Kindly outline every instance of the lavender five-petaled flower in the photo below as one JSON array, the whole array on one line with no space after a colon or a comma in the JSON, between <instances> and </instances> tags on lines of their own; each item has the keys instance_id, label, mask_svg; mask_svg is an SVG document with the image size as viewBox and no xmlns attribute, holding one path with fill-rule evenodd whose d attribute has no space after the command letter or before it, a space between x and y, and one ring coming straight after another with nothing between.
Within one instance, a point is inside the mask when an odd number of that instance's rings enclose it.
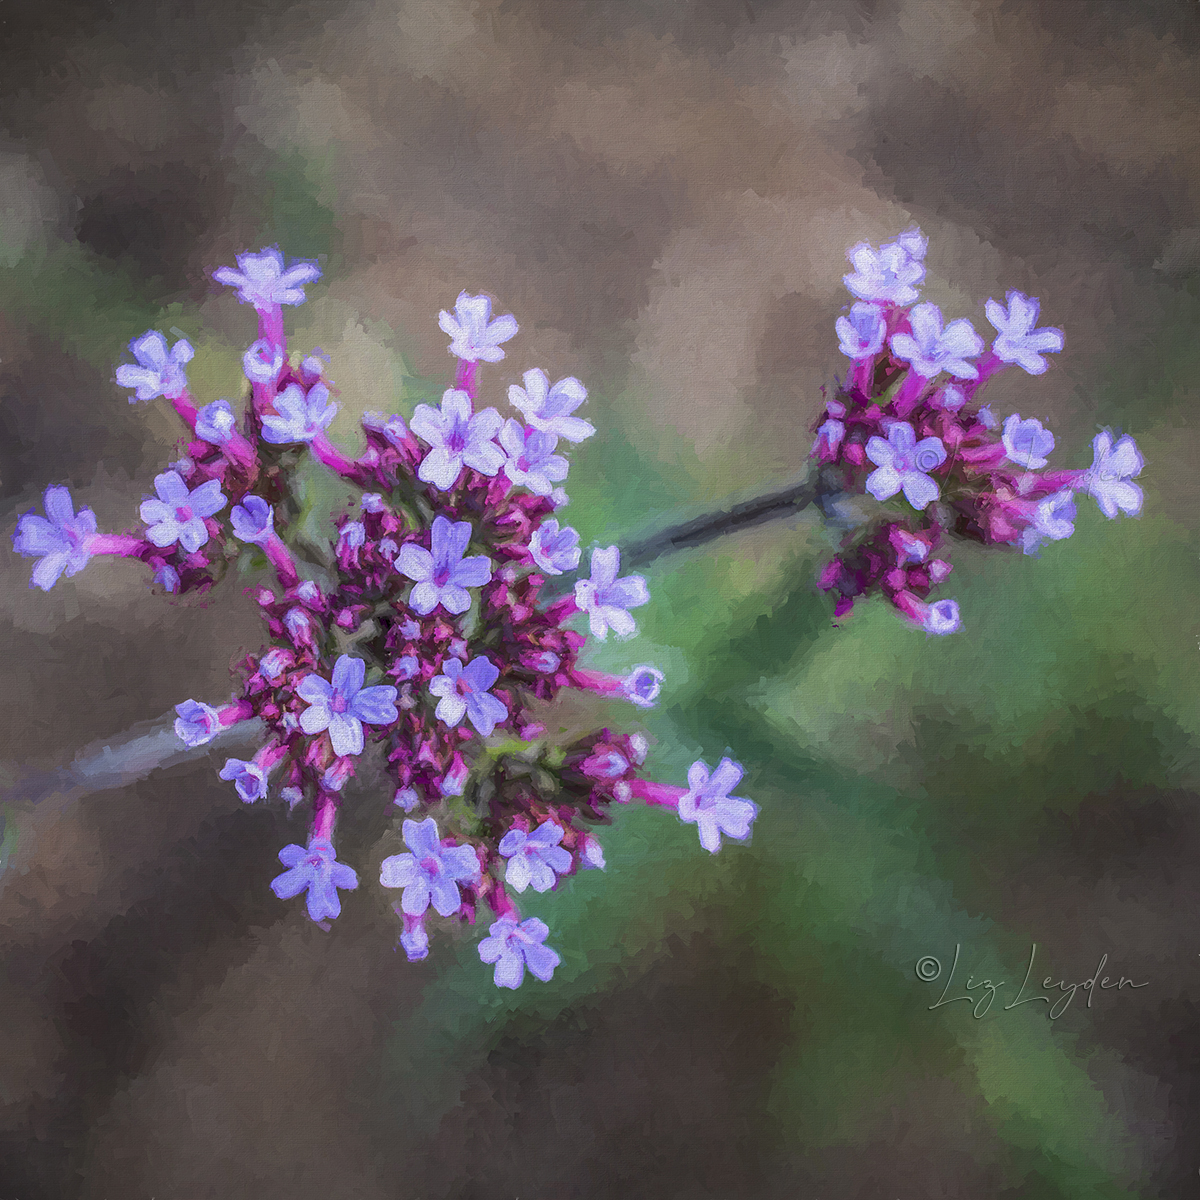
<instances>
[{"instance_id":1,"label":"lavender five-petaled flower","mask_svg":"<svg viewBox=\"0 0 1200 1200\"><path fill-rule=\"evenodd\" d=\"M243 366L246 377L253 383L267 384L275 380L283 366L284 357L282 348L267 339L259 339L250 346L243 356Z\"/></svg>"},{"instance_id":2,"label":"lavender five-petaled flower","mask_svg":"<svg viewBox=\"0 0 1200 1200\"><path fill-rule=\"evenodd\" d=\"M396 688L388 684L363 688L365 665L363 660L342 654L335 663L332 673L332 683L315 673L305 676L296 687L296 693L310 705L300 716L300 729L311 735L327 730L334 753L338 756L361 754L364 746L363 724L387 725L397 720L398 713L395 706Z\"/></svg>"},{"instance_id":3,"label":"lavender five-petaled flower","mask_svg":"<svg viewBox=\"0 0 1200 1200\"><path fill-rule=\"evenodd\" d=\"M245 542L260 545L269 540L273 533L273 511L270 505L261 497L254 495L246 495L242 502L231 510L230 518L233 531L236 537Z\"/></svg>"},{"instance_id":4,"label":"lavender five-petaled flower","mask_svg":"<svg viewBox=\"0 0 1200 1200\"><path fill-rule=\"evenodd\" d=\"M277 414L264 414L262 436L268 443L279 444L310 441L333 420L339 406L331 400L328 388L323 384L317 383L306 392L297 384L291 384L273 401Z\"/></svg>"},{"instance_id":5,"label":"lavender five-petaled flower","mask_svg":"<svg viewBox=\"0 0 1200 1200\"><path fill-rule=\"evenodd\" d=\"M959 606L956 600L945 599L926 606L921 624L922 628L927 634L941 636L949 635L961 629L961 619Z\"/></svg>"},{"instance_id":6,"label":"lavender five-petaled flower","mask_svg":"<svg viewBox=\"0 0 1200 1200\"><path fill-rule=\"evenodd\" d=\"M181 476L174 470L155 476L155 486L158 498L144 501L139 510L142 521L147 524L147 538L160 549L179 543L188 553L194 553L208 541L209 535L205 520L221 510L227 502L218 479L208 480L190 492Z\"/></svg>"},{"instance_id":7,"label":"lavender five-petaled flower","mask_svg":"<svg viewBox=\"0 0 1200 1200\"><path fill-rule=\"evenodd\" d=\"M678 811L680 819L687 823L697 822L701 846L712 853L719 851L721 834L742 841L749 836L751 824L759 811L754 802L728 794L743 778L743 768L726 757L711 773L703 760L697 760L688 770L688 790L679 800Z\"/></svg>"},{"instance_id":8,"label":"lavender five-petaled flower","mask_svg":"<svg viewBox=\"0 0 1200 1200\"><path fill-rule=\"evenodd\" d=\"M578 532L570 527L560 527L556 518L544 519L534 532L529 545L530 552L538 567L549 575L559 575L578 566L581 555Z\"/></svg>"},{"instance_id":9,"label":"lavender five-petaled flower","mask_svg":"<svg viewBox=\"0 0 1200 1200\"><path fill-rule=\"evenodd\" d=\"M402 887L401 908L406 915L415 916L423 914L431 903L440 916L452 916L461 906L459 882L472 883L480 878L479 858L471 847L459 845L442 846L435 821L432 817L420 822L406 818L403 824L403 839L411 852L387 857L381 865L380 884L389 888Z\"/></svg>"},{"instance_id":10,"label":"lavender five-petaled flower","mask_svg":"<svg viewBox=\"0 0 1200 1200\"><path fill-rule=\"evenodd\" d=\"M491 300L484 295L470 296L464 290L458 297L453 315L444 309L439 314L439 327L452 338L448 352L467 361L499 362L505 355L499 344L512 338L518 331L517 322L511 314L491 320Z\"/></svg>"},{"instance_id":11,"label":"lavender five-petaled flower","mask_svg":"<svg viewBox=\"0 0 1200 1200\"><path fill-rule=\"evenodd\" d=\"M1139 485L1129 482L1144 468L1144 460L1133 438L1127 435L1114 444L1111 433L1105 429L1093 441L1094 461L1084 478L1081 488L1095 499L1102 513L1109 519L1115 518L1118 510L1131 517L1140 513L1143 502L1143 493Z\"/></svg>"},{"instance_id":12,"label":"lavender five-petaled flower","mask_svg":"<svg viewBox=\"0 0 1200 1200\"><path fill-rule=\"evenodd\" d=\"M303 286L320 278L321 272L316 263L307 261L296 262L285 271L283 255L278 248L270 247L256 254L248 253L236 256L237 269L222 267L213 272L213 278L221 283L238 288L238 297L241 302L252 304L258 310L275 308L284 304L297 305L305 301Z\"/></svg>"},{"instance_id":13,"label":"lavender five-petaled flower","mask_svg":"<svg viewBox=\"0 0 1200 1200\"><path fill-rule=\"evenodd\" d=\"M547 375L541 369L535 368L523 374L524 387L509 385L508 396L510 403L522 413L528 423L537 430L557 436L573 443L581 442L595 433L595 427L585 420L571 415L587 398L586 388L575 377L566 377L551 386Z\"/></svg>"},{"instance_id":14,"label":"lavender five-petaled flower","mask_svg":"<svg viewBox=\"0 0 1200 1200\"><path fill-rule=\"evenodd\" d=\"M195 428L196 436L217 446L225 444L236 430L236 418L230 402L224 399L219 399L197 410Z\"/></svg>"},{"instance_id":15,"label":"lavender five-petaled flower","mask_svg":"<svg viewBox=\"0 0 1200 1200\"><path fill-rule=\"evenodd\" d=\"M522 983L526 966L537 979L548 982L561 960L556 952L543 944L549 933L549 927L538 918L531 918L519 923L512 917L503 917L489 927L489 936L481 941L478 948L482 962L496 964L494 979L496 986L516 989Z\"/></svg>"},{"instance_id":16,"label":"lavender five-petaled flower","mask_svg":"<svg viewBox=\"0 0 1200 1200\"><path fill-rule=\"evenodd\" d=\"M13 550L22 555L39 557L40 561L33 568L30 585L48 591L64 572L69 577L78 573L87 563L91 555L90 544L97 531L97 520L91 509L83 508L76 515L68 488L51 486L46 489L43 499L45 518L29 512L21 517L13 536Z\"/></svg>"},{"instance_id":17,"label":"lavender five-petaled flower","mask_svg":"<svg viewBox=\"0 0 1200 1200\"><path fill-rule=\"evenodd\" d=\"M858 243L846 253L855 270L842 278L848 290L862 300L902 305L911 304L918 296L917 286L924 280L926 271L923 263L926 241L917 229L903 235L895 241L881 245L877 252L869 243Z\"/></svg>"},{"instance_id":18,"label":"lavender five-petaled flower","mask_svg":"<svg viewBox=\"0 0 1200 1200\"><path fill-rule=\"evenodd\" d=\"M651 598L644 578L636 574L617 579L620 559L619 547L615 546L594 550L591 559L591 579L577 582L575 586L575 602L579 609L588 614L591 634L601 641L605 641L610 627L622 638L636 634L636 622L627 610L647 603Z\"/></svg>"},{"instance_id":19,"label":"lavender five-petaled flower","mask_svg":"<svg viewBox=\"0 0 1200 1200\"><path fill-rule=\"evenodd\" d=\"M662 683L665 678L664 673L649 664L639 664L622 680L621 693L626 699L637 706L645 708L653 707L660 693Z\"/></svg>"},{"instance_id":20,"label":"lavender five-petaled flower","mask_svg":"<svg viewBox=\"0 0 1200 1200\"><path fill-rule=\"evenodd\" d=\"M489 477L495 476L504 464L505 454L493 440L503 424L500 414L492 407L474 415L469 394L462 390L446 389L439 410L427 405L418 405L410 422L412 431L432 447L418 468L418 478L445 491L453 486L464 466L470 467Z\"/></svg>"},{"instance_id":21,"label":"lavender five-petaled flower","mask_svg":"<svg viewBox=\"0 0 1200 1200\"><path fill-rule=\"evenodd\" d=\"M505 473L514 486L525 486L536 495L549 496L553 490L553 485L566 479L569 467L566 458L554 453L558 439L557 435L536 429L529 432L516 420L510 419L504 425L499 436L500 443L509 456L503 468Z\"/></svg>"},{"instance_id":22,"label":"lavender five-petaled flower","mask_svg":"<svg viewBox=\"0 0 1200 1200\"><path fill-rule=\"evenodd\" d=\"M176 705L177 718L174 724L175 735L187 746L194 748L208 743L221 730L220 717L217 709L204 703L190 699Z\"/></svg>"},{"instance_id":23,"label":"lavender five-petaled flower","mask_svg":"<svg viewBox=\"0 0 1200 1200\"><path fill-rule=\"evenodd\" d=\"M453 522L440 515L434 518L431 534L431 551L409 542L400 548L394 564L399 572L416 582L409 600L409 607L422 616L430 614L440 604L451 614L461 614L469 609L471 598L466 588L483 586L491 579L491 563L486 556L463 557L471 536L471 525L467 522Z\"/></svg>"},{"instance_id":24,"label":"lavender five-petaled flower","mask_svg":"<svg viewBox=\"0 0 1200 1200\"><path fill-rule=\"evenodd\" d=\"M945 371L958 378L978 379L978 369L965 359L982 353L984 344L968 319L958 319L943 327L943 315L936 304L926 303L914 307L909 315L913 334L897 333L892 336L891 345L893 352L898 359L909 362L913 371L927 380Z\"/></svg>"},{"instance_id":25,"label":"lavender five-petaled flower","mask_svg":"<svg viewBox=\"0 0 1200 1200\"><path fill-rule=\"evenodd\" d=\"M169 351L165 337L156 331L149 331L130 343L130 349L139 365L125 364L116 368L115 379L119 386L137 389L129 402L146 401L161 396L174 400L187 390L187 382L184 365L193 358L194 349L186 339L180 339Z\"/></svg>"},{"instance_id":26,"label":"lavender five-petaled flower","mask_svg":"<svg viewBox=\"0 0 1200 1200\"><path fill-rule=\"evenodd\" d=\"M284 847L279 853L280 862L289 869L274 879L271 884L272 889L280 899L290 899L306 889L308 914L313 921L336 918L341 910L337 889L352 890L358 887L358 877L351 867L336 861L334 848L330 840L317 838L312 840L307 849L295 844Z\"/></svg>"},{"instance_id":27,"label":"lavender five-petaled flower","mask_svg":"<svg viewBox=\"0 0 1200 1200\"><path fill-rule=\"evenodd\" d=\"M506 882L518 892L523 892L529 885L541 894L554 886L556 874L565 874L571 867L571 855L559 845L564 835L563 829L552 820L545 820L531 835L520 829L510 829L501 840L498 847L500 854L509 859L506 870Z\"/></svg>"},{"instance_id":28,"label":"lavender five-petaled flower","mask_svg":"<svg viewBox=\"0 0 1200 1200\"><path fill-rule=\"evenodd\" d=\"M1002 439L1006 454L1009 460L1029 470L1038 470L1047 465L1048 455L1052 452L1055 442L1053 434L1042 426L1041 422L1033 418L1022 420L1019 414L1013 413L1004 422Z\"/></svg>"},{"instance_id":29,"label":"lavender five-petaled flower","mask_svg":"<svg viewBox=\"0 0 1200 1200\"><path fill-rule=\"evenodd\" d=\"M1077 515L1073 494L1069 488L1042 499L1037 505L1032 521L1022 532L1020 543L1025 554L1034 556L1044 541L1061 540L1070 537L1074 531L1074 521Z\"/></svg>"},{"instance_id":30,"label":"lavender five-petaled flower","mask_svg":"<svg viewBox=\"0 0 1200 1200\"><path fill-rule=\"evenodd\" d=\"M878 307L873 304L860 302L852 306L849 317L839 317L835 324L841 352L850 359L860 359L873 357L882 349L886 334L886 323Z\"/></svg>"},{"instance_id":31,"label":"lavender five-petaled flower","mask_svg":"<svg viewBox=\"0 0 1200 1200\"><path fill-rule=\"evenodd\" d=\"M499 670L484 654L473 658L465 667L458 659L448 658L443 664L443 674L435 677L429 683L430 693L439 699L435 712L436 717L451 727L457 726L466 715L481 736L489 736L496 725L507 718L509 712L503 702L489 692L499 675Z\"/></svg>"},{"instance_id":32,"label":"lavender five-petaled flower","mask_svg":"<svg viewBox=\"0 0 1200 1200\"><path fill-rule=\"evenodd\" d=\"M912 424L896 422L889 427L887 440L874 435L867 441L866 456L879 467L866 480L866 488L876 500L883 501L902 491L914 508L922 510L939 496L939 485L926 473L943 464L947 453L938 437L924 438L918 444Z\"/></svg>"},{"instance_id":33,"label":"lavender five-petaled flower","mask_svg":"<svg viewBox=\"0 0 1200 1200\"><path fill-rule=\"evenodd\" d=\"M1035 329L1041 302L1016 291L1009 291L1007 295L1008 311L992 298L986 302L985 309L988 320L999 331L992 347L993 354L1004 362L1015 363L1031 375L1044 373L1048 366L1043 354L1062 351L1064 343L1064 331L1053 327Z\"/></svg>"},{"instance_id":34,"label":"lavender five-petaled flower","mask_svg":"<svg viewBox=\"0 0 1200 1200\"><path fill-rule=\"evenodd\" d=\"M250 803L267 796L267 773L260 764L252 760L248 761L229 758L218 775L221 779L234 782L237 793L244 802Z\"/></svg>"}]
</instances>

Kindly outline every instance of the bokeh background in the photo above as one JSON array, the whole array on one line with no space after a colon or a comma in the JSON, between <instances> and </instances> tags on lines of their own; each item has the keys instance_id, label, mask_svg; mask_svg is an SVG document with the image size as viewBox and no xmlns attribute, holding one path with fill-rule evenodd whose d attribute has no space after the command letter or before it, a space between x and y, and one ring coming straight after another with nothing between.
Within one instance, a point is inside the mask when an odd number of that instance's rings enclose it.
<instances>
[{"instance_id":1,"label":"bokeh background","mask_svg":"<svg viewBox=\"0 0 1200 1200\"><path fill-rule=\"evenodd\" d=\"M1074 537L1032 558L958 551L952 582L967 628L932 641L869 605L837 629L813 579L830 541L810 516L777 522L656 563L639 639L595 657L606 668L654 661L669 674L661 706L644 720L661 779L730 752L762 810L752 842L711 858L664 812L629 811L606 834L607 865L526 906L549 922L564 961L553 982L497 995L469 937L443 931L426 963L406 964L366 844L343 846L365 880L328 934L268 891L278 847L304 834L278 808L245 808L206 760L65 805L9 809L0 892L0 1197L4 1200L380 1200L606 1197L1042 1200L1193 1195L1200 1166L1200 814L1200 548L1197 544L1200 334L1200 8L1191 0L123 0L118 4L17 0L0 11L0 500L6 532L51 483L68 483L109 529L125 528L176 444L170 410L129 404L111 378L129 340L151 326L187 334L199 396L235 395L250 316L207 275L239 251L274 243L326 270L290 321L294 345L324 348L344 406L332 433L352 446L362 410L403 411L447 385L452 366L435 315L463 289L489 292L523 329L483 386L492 398L531 365L585 380L598 437L575 454L568 516L587 541L613 542L792 481L804 467L822 386L841 366L833 333L847 245L919 224L930 238L928 296L984 328L982 301L1013 286L1037 295L1068 341L1048 375L996 380L993 405L1051 425L1060 467L1086 466L1098 427L1134 433L1147 459L1143 518L1109 523L1085 503ZM102 560L47 595L27 588L29 562L0 554L0 753L5 780L68 763L80 748L167 713L177 700L226 696L231 661L260 642L246 579L230 579L201 603L164 604L132 565ZM1054 1023L1040 1003L1008 1010L1034 942L1040 978L1080 982L1106 953L1109 971L1149 986L1077 998ZM1008 982L981 1019L914 976L924 954L948 964L959 944L962 973Z\"/></svg>"}]
</instances>

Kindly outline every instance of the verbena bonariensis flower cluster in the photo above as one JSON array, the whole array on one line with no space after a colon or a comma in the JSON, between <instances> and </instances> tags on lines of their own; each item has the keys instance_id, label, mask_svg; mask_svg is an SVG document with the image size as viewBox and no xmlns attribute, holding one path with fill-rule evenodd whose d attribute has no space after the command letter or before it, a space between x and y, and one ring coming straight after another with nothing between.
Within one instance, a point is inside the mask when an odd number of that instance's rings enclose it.
<instances>
[{"instance_id":1,"label":"verbena bonariensis flower cluster","mask_svg":"<svg viewBox=\"0 0 1200 1200\"><path fill-rule=\"evenodd\" d=\"M480 363L498 363L519 328L513 316L492 317L489 299L464 293L438 320L458 361L455 381L437 407L419 404L408 424L399 416L364 416L365 450L351 459L326 436L337 407L320 356L289 358L281 306L300 304L320 270L311 262L286 265L278 249L266 249L214 273L258 314L258 338L243 356L249 399L243 414L225 398L198 407L185 376L193 347L150 331L129 346L137 363L118 367L115 379L139 400L169 399L191 434L185 457L155 478L155 495L141 503L141 531L102 535L91 510L76 512L67 488L47 488L43 516L22 516L13 539L17 552L38 557L31 583L45 590L101 553L141 559L167 594L207 589L248 546L260 549L274 570L278 586L256 588L271 644L242 663L240 695L220 707L191 699L177 706L176 734L187 746L202 746L233 724L260 718L266 739L250 760L229 759L220 773L248 804L276 795L312 811L308 844L284 846L272 888L282 900L306 893L308 915L319 923L340 914L339 891L358 887L357 872L336 858L333 839L337 812L369 738L382 746L392 782L386 794L407 849L382 861L380 885L400 890L401 944L414 961L428 955L428 912L473 923L481 901L494 915L478 952L500 986L516 988L527 970L546 981L560 962L541 920L521 918L511 893L545 892L576 870L606 865L593 827L609 820L611 806L637 800L675 810L712 853L725 837L746 839L758 808L733 794L743 770L731 761L692 764L685 788L644 778L645 738L602 730L568 745L555 745L538 719L538 707L570 687L653 706L664 676L649 664L616 678L577 665L586 636L567 625L581 615L594 639L637 632L631 610L650 600L644 578L622 574L616 545L592 551L589 575L564 598L542 597L548 577L575 571L582 558L578 534L552 515L566 503L564 443L579 443L596 430L576 413L588 395L580 381L529 369L507 395L520 420L477 405ZM325 562L299 563L286 536L299 511L291 484L305 452L363 493L356 511L338 515Z\"/></svg>"},{"instance_id":2,"label":"verbena bonariensis flower cluster","mask_svg":"<svg viewBox=\"0 0 1200 1200\"><path fill-rule=\"evenodd\" d=\"M854 269L843 281L857 300L836 324L841 352L852 361L847 376L816 425L812 454L823 466L833 492L869 494L884 506L879 516L853 528L821 575L820 588L836 593L835 615L847 615L857 598L880 591L907 618L931 634L950 634L962 627L958 604L951 598L930 603L927 598L953 569L938 553L955 536L990 545L1016 546L1034 555L1045 542L1067 538L1074 532L1076 493L1092 495L1107 518L1140 513L1143 493L1133 481L1145 463L1133 439L1100 432L1093 441L1094 461L1089 469L1045 471L1056 439L1038 420L1013 413L1001 421L976 399L989 379L1014 364L1032 376L1047 371L1045 354L1062 350L1065 338L1058 328L1037 328L1040 301L1010 290L1005 306L990 298L984 311L996 334L990 349L966 318L946 322L937 304L917 302L925 273L926 238L915 228L877 249L863 242L847 252Z\"/></svg>"}]
</instances>

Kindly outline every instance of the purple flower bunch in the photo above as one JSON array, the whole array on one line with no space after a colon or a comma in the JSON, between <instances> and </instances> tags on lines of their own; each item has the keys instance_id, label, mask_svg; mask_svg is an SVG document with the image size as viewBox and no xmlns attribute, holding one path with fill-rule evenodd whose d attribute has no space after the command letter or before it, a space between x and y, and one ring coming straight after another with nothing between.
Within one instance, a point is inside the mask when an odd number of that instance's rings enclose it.
<instances>
[{"instance_id":1,"label":"purple flower bunch","mask_svg":"<svg viewBox=\"0 0 1200 1200\"><path fill-rule=\"evenodd\" d=\"M399 890L400 944L414 961L428 955L431 916L473 922L481 902L494 917L479 951L499 986L517 987L526 973L548 980L559 961L541 920L520 918L512 893L549 891L578 869L605 867L594 826L611 820L610 807L636 800L674 809L712 853L725 837L747 839L757 807L731 794L742 769L726 759L713 771L696 762L683 788L644 779L645 739L601 730L563 747L547 735L544 709L565 687L652 707L664 676L648 663L616 677L577 666L585 638L636 635L635 609L651 598L642 576L621 574L618 547L597 547L588 573L566 596L543 595L547 579L579 569L580 536L553 516L565 504L566 446L594 435L595 427L575 414L588 395L580 381L529 370L507 392L517 418L479 405L479 362L499 363L519 327L512 315L493 318L489 298L464 294L438 320L458 361L455 379L437 406L420 403L407 423L400 415L363 417L364 450L349 457L327 435L338 405L317 353L292 361L286 342L281 306L299 304L320 272L315 263L286 264L278 249L266 249L213 273L257 311L259 336L243 356L246 396L242 409L225 399L197 408L185 378L192 347L147 332L130 345L138 364L119 367L116 380L144 399L167 397L189 430L186 456L157 477L138 532L100 535L90 509L76 514L67 488L48 488L44 516L22 516L13 540L17 552L38 557L32 583L45 589L101 552L142 559L169 594L209 588L249 546L264 554L276 581L254 588L270 643L241 663L241 694L220 707L189 699L177 706L176 736L187 746L200 747L236 723L258 718L266 736L250 760L229 758L220 772L246 804L276 796L309 815L309 837L279 852L285 870L270 885L282 900L305 893L309 917L321 923L340 914L339 891L358 888L358 872L336 859L334 825L369 742L379 747L389 781L384 800L406 850L383 858L379 884ZM353 511L334 514L329 551L317 563L299 560L289 538L295 466L307 452L362 494Z\"/></svg>"},{"instance_id":2,"label":"purple flower bunch","mask_svg":"<svg viewBox=\"0 0 1200 1200\"><path fill-rule=\"evenodd\" d=\"M1065 336L1057 327L1037 328L1040 301L1011 290L1004 305L989 298L984 311L995 332L990 349L968 319L946 320L936 304L918 302L927 241L915 228L878 248L862 242L847 253L854 270L843 279L856 301L835 324L841 351L852 362L845 380L816 423L812 456L821 464L827 491L869 495L882 506L878 516L852 530L820 576L819 587L836 595L835 616L847 615L857 598L880 592L909 620L930 634L951 634L962 626L954 599L927 600L953 568L938 552L955 537L1037 554L1041 545L1073 534L1077 493L1093 496L1105 517L1140 514L1144 497L1134 480L1145 464L1133 438L1103 431L1095 437L1090 469L1046 471L1056 439L1038 420L1013 413L1001 421L977 397L989 379L1014 364L1033 376L1049 369L1045 355L1062 350Z\"/></svg>"}]
</instances>

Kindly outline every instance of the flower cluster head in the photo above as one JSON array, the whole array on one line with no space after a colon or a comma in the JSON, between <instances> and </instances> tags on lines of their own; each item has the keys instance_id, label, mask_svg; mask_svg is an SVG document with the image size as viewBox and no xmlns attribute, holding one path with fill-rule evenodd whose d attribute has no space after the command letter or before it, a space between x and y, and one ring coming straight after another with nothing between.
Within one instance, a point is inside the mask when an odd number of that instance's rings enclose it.
<instances>
[{"instance_id":1,"label":"flower cluster head","mask_svg":"<svg viewBox=\"0 0 1200 1200\"><path fill-rule=\"evenodd\" d=\"M938 305L919 301L927 240L914 228L878 248L862 242L847 253L854 269L844 280L855 301L835 325L841 351L851 362L846 378L815 423L812 456L819 465L823 495L868 495L880 505L875 515L851 528L820 578L820 586L835 596L835 616L845 616L859 597L882 593L910 623L932 635L947 635L963 627L957 602L929 597L952 570L941 554L955 538L1018 548L1030 555L1073 534L1078 494L1092 495L1105 517L1140 514L1143 493L1132 480L1145 465L1132 437L1096 436L1091 469L1049 470L1056 438L1038 419L1012 413L1001 419L977 397L990 378L1014 364L1030 375L1042 375L1050 365L1045 355L1063 350L1064 336L1059 328L1038 328L1040 301L1013 290L1002 304L989 298L984 311L996 334L989 349L969 319L946 320Z\"/></svg>"},{"instance_id":2,"label":"flower cluster head","mask_svg":"<svg viewBox=\"0 0 1200 1200\"><path fill-rule=\"evenodd\" d=\"M257 335L243 356L245 396L195 404L182 371L193 350L152 330L130 344L138 364L119 367L116 381L143 399L165 396L187 428L182 455L157 477L131 532L102 534L90 509L77 512L65 487L45 491L45 515L23 515L12 540L17 552L34 557L33 584L46 590L100 553L141 560L158 588L173 597L205 590L234 568L273 572L250 590L266 624L266 646L240 663L240 692L226 705L187 699L176 705L175 735L187 748L207 747L240 722L257 721L263 740L249 758L226 758L218 776L247 805L278 799L310 819L309 839L279 851L284 870L269 885L281 900L305 894L309 917L322 924L340 915L341 893L358 887L358 872L340 860L333 839L345 803L380 803L397 844L381 859L380 886L398 890L399 944L413 961L430 953L430 921L474 921L482 904L494 917L478 951L501 987L517 987L527 973L546 981L560 962L541 920L520 918L513 896L556 889L579 870L604 870L605 853L593 830L613 808L640 798L696 825L703 848L748 836L756 806L729 793L742 771L726 759L712 774L699 762L682 788L645 778L646 738L599 728L562 746L547 733L541 710L567 688L634 711L655 705L665 677L645 662L618 676L586 669L578 661L588 638L633 637L638 627L630 611L651 600L644 577L622 572L617 545L593 547L588 577L571 580L583 557L578 533L553 515L564 504L569 448L596 433L579 412L588 395L579 379L528 369L507 391L510 413L480 403L479 364L500 362L519 327L511 315L493 316L489 297L464 293L438 318L459 366L439 405L418 404L407 422L400 414L363 416L364 450L353 458L329 439L336 394L319 353L289 355L281 307L300 304L321 270L312 262L287 263L278 248L267 248L213 274L257 314ZM359 495L349 510L332 513L328 550L313 549L311 529L298 539L294 518L303 508L296 468L307 456ZM377 798L352 786L365 755L377 753L388 779Z\"/></svg>"}]
</instances>

